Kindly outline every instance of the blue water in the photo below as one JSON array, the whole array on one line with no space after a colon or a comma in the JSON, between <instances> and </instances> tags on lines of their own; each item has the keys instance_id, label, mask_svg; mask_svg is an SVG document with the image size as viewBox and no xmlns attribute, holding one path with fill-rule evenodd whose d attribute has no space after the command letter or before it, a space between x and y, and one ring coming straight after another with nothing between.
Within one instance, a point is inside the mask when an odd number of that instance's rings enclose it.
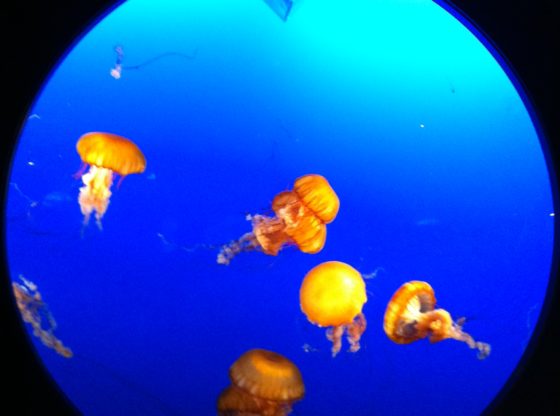
<instances>
[{"instance_id":1,"label":"blue water","mask_svg":"<svg viewBox=\"0 0 560 416\"><path fill-rule=\"evenodd\" d=\"M38 353L67 396L85 415L213 415L218 394L229 384L228 368L246 349L265 348L284 354L301 368L307 396L294 406L294 415L478 415L503 387L525 350L539 316L548 281L552 251L553 211L548 173L536 130L516 87L483 44L444 9L430 1L300 1L284 23L263 1L164 1L134 0L117 8L78 40L49 78L29 112L13 162L7 210L7 245L12 278L22 275L37 284L57 323L56 334L75 354L65 359L30 335ZM287 247L275 257L256 252L239 254L228 267L216 263L217 248L251 230L246 214L267 213L275 194L292 187L296 177L315 172L326 177L341 200L339 215L328 227L327 245L315 256ZM329 259L347 262L365 275L378 271L376 277L367 280L368 300L363 309L368 323L360 351L332 357L324 329L312 325L300 311L298 293L304 275L314 266ZM109 131L132 139L147 156L147 169L142 175L129 175L112 197L100 232L92 220L81 236L82 218L77 201L81 181L72 178L81 162L74 145L88 131ZM433 286L439 304L456 318L467 317L465 331L492 346L492 354L481 362L465 344L450 339L433 345L424 339L409 345L396 345L383 333L383 314L391 295L408 280L426 280ZM121 80L109 76L118 44L125 52ZM175 53L134 69L125 69L171 52Z\"/></svg>"}]
</instances>

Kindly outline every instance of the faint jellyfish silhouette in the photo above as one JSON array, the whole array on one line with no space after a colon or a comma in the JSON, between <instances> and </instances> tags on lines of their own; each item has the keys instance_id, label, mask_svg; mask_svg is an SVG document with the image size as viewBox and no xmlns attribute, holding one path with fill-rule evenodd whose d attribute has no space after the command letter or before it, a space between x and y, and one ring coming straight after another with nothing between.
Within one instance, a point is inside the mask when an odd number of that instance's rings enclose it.
<instances>
[{"instance_id":1,"label":"faint jellyfish silhouette","mask_svg":"<svg viewBox=\"0 0 560 416\"><path fill-rule=\"evenodd\" d=\"M219 264L229 264L235 255L245 251L261 251L269 255L277 255L284 245L295 245L304 253L315 254L322 250L326 240L326 225L334 220L339 210L339 198L323 175L311 174L298 178L295 182L293 190L281 192L275 196L271 206L276 216L270 217L258 214L250 217L253 228L252 232L244 234L240 239L223 246L218 255L217 260Z\"/></svg>"},{"instance_id":2,"label":"faint jellyfish silhouette","mask_svg":"<svg viewBox=\"0 0 560 416\"><path fill-rule=\"evenodd\" d=\"M232 384L222 391L217 401L218 416L284 416L291 413L293 403L302 399L305 393L305 389L301 373L296 365L283 355L265 349L253 349L246 352L230 367L229 374Z\"/></svg>"},{"instance_id":3,"label":"faint jellyfish silhouette","mask_svg":"<svg viewBox=\"0 0 560 416\"><path fill-rule=\"evenodd\" d=\"M350 344L350 352L357 352L360 348L360 339L366 329L366 320L362 310L367 298L364 280L358 271L346 263L335 261L328 261L320 264L309 271L304 278L300 290L300 307L310 322L321 327L329 327L327 331L327 337L332 343L332 357L336 356L340 350L342 337L346 333L347 339Z\"/></svg>"},{"instance_id":4,"label":"faint jellyfish silhouette","mask_svg":"<svg viewBox=\"0 0 560 416\"><path fill-rule=\"evenodd\" d=\"M122 46L121 45L117 45L114 49L117 55L116 61L114 67L110 69L110 74L113 78L118 79L120 79L122 75L122 62L124 55L124 51Z\"/></svg>"},{"instance_id":5,"label":"faint jellyfish silhouette","mask_svg":"<svg viewBox=\"0 0 560 416\"><path fill-rule=\"evenodd\" d=\"M491 348L489 344L476 341L468 334L462 331L463 319L453 322L449 313L443 309L435 309L436 301L433 289L427 282L419 281L411 281L402 285L394 294L388 304L384 318L384 331L392 341L398 344L408 344L427 337L432 344L447 339L453 339L464 342L472 349L477 349L477 357L482 360L490 354Z\"/></svg>"},{"instance_id":6,"label":"faint jellyfish silhouette","mask_svg":"<svg viewBox=\"0 0 560 416\"><path fill-rule=\"evenodd\" d=\"M91 132L81 136L76 145L77 150L83 162L82 168L76 173L75 177L81 177L84 184L80 189L79 202L84 219L84 225L88 224L91 214L95 212L96 223L101 230L101 220L108 207L111 194L111 187L116 174L121 175L118 187L126 175L143 172L146 167L146 160L142 152L131 140L114 134L102 132ZM89 172L84 172L89 164Z\"/></svg>"},{"instance_id":7,"label":"faint jellyfish silhouette","mask_svg":"<svg viewBox=\"0 0 560 416\"><path fill-rule=\"evenodd\" d=\"M20 275L19 277L22 283L12 282L12 287L17 306L24 322L30 324L33 329L33 335L40 339L44 345L55 350L57 353L66 358L72 358L73 352L67 347L55 336L54 332L57 327L56 322L47 305L43 300L37 286L32 282Z\"/></svg>"},{"instance_id":8,"label":"faint jellyfish silhouette","mask_svg":"<svg viewBox=\"0 0 560 416\"><path fill-rule=\"evenodd\" d=\"M170 57L174 56L189 60L191 60L195 58L199 49L197 48L193 50L192 54L188 54L177 52L167 52L159 54L145 61L135 65L123 65L124 53L124 48L122 45L118 45L113 48L116 54L116 60L114 66L110 70L110 75L115 79L121 79L123 70L129 71L130 70L138 70L159 60L163 58Z\"/></svg>"}]
</instances>

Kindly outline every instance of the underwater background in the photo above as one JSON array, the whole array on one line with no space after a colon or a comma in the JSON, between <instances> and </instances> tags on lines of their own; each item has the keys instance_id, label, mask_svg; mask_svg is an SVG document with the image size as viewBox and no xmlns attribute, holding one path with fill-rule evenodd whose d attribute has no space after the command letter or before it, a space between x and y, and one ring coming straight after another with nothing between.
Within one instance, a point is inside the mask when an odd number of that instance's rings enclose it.
<instances>
[{"instance_id":1,"label":"underwater background","mask_svg":"<svg viewBox=\"0 0 560 416\"><path fill-rule=\"evenodd\" d=\"M12 279L21 275L37 284L57 323L56 334L75 354L67 360L31 337L42 359L65 393L86 414L214 414L217 395L229 384L228 367L248 348L267 348L287 356L302 370L307 396L294 406L294 415L353 414L478 414L487 406L516 367L538 318L548 279L552 251L553 209L546 167L534 126L514 86L482 44L441 7L428 1L365 2L301 1L284 23L263 1L213 2L125 2L76 44L54 73L29 114L12 167L7 210L7 243ZM329 226L325 249L312 256L287 247L276 257L243 252L227 266L215 263L219 247L252 229L245 215L269 212L271 200L278 192L292 188L295 179L310 172L325 175L341 200L339 215ZM333 359L323 329L310 324L300 310L298 292L305 273L328 259L347 262L367 276L368 301L363 310L369 324L357 353L342 352ZM74 146L79 137L88 131L109 131L132 139L147 156L147 172L127 177L112 198L100 232L93 221L84 230L77 198L81 182L71 177L82 164ZM408 280L427 280L434 288L439 304L456 318L466 317L465 331L492 345L492 354L482 362L465 344L450 340L435 344L422 340L409 345L394 345L382 331L383 313L395 289ZM111 78L117 44L125 50L121 79Z\"/></svg>"}]
</instances>

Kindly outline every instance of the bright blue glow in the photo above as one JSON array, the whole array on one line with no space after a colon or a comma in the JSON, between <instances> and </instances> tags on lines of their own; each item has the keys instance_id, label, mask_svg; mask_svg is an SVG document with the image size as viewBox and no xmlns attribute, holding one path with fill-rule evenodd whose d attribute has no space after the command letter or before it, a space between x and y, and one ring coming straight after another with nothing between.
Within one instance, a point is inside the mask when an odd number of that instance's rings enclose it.
<instances>
[{"instance_id":1,"label":"bright blue glow","mask_svg":"<svg viewBox=\"0 0 560 416\"><path fill-rule=\"evenodd\" d=\"M217 394L228 384L227 369L248 348L269 348L290 357L301 369L307 388L307 397L293 408L296 415L478 415L490 403L517 365L537 322L547 285L552 252L553 208L547 169L534 125L511 80L480 41L441 7L428 0L297 1L285 23L262 1L169 1L133 0L122 5L86 34L55 71L30 112L13 165L9 198L7 239L11 271L37 283L58 322L58 334L77 356L67 361L37 343L37 350L68 396L88 415L133 414L213 414ZM245 214L266 212L275 193L290 187L296 177L313 172L326 175L341 199L340 215L329 227L325 250L314 256L287 249L274 258L258 253L242 253L227 267L215 264L216 247L251 230ZM310 325L300 311L297 290L308 269L326 260L346 261L365 274L384 270L367 283L369 298L364 310L369 323L360 352L331 358L324 330ZM81 215L76 201L80 183L69 176L81 165L74 146L79 135L92 130L112 131L135 140L147 155L148 169L143 175L130 176L113 196L100 233L92 223L80 239ZM426 340L404 346L392 344L382 331L383 313L390 296L403 282L415 279L432 283L439 303L456 318L467 316L465 331L493 346L491 357L482 362L462 343L448 340L431 346ZM114 45L124 46L123 76L117 81L108 74L115 61ZM126 69L168 52L176 53L135 69ZM195 60L180 57L197 51Z\"/></svg>"}]
</instances>

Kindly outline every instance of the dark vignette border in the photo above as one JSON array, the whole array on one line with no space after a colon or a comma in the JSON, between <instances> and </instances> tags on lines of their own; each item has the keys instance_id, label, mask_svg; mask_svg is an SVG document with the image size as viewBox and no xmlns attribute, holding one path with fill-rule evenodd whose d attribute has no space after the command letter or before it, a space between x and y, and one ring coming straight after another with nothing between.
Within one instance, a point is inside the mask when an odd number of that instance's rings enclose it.
<instances>
[{"instance_id":1,"label":"dark vignette border","mask_svg":"<svg viewBox=\"0 0 560 416\"><path fill-rule=\"evenodd\" d=\"M540 135L549 166L557 213L559 205L560 161L560 102L559 87L560 69L556 61L560 54L560 12L555 0L435 0L442 6L462 20L467 26L491 41L490 46L514 81L529 108ZM120 2L109 0L28 0L7 2L0 14L0 44L2 48L2 91L0 98L3 102L0 122L0 207L4 208L10 161L26 114L50 73L77 39ZM0 342L3 348L0 357L0 380L4 386L0 388L0 413L16 408L7 413L25 415L55 414L60 416L78 414L50 377L30 345L11 296L4 242L4 215L0 215L0 231L2 235L0 253ZM520 414L557 415L560 410L560 324L559 221L556 215L555 226L555 253L550 286L543 313L532 341L517 370L485 414L490 415L515 415Z\"/></svg>"}]
</instances>

